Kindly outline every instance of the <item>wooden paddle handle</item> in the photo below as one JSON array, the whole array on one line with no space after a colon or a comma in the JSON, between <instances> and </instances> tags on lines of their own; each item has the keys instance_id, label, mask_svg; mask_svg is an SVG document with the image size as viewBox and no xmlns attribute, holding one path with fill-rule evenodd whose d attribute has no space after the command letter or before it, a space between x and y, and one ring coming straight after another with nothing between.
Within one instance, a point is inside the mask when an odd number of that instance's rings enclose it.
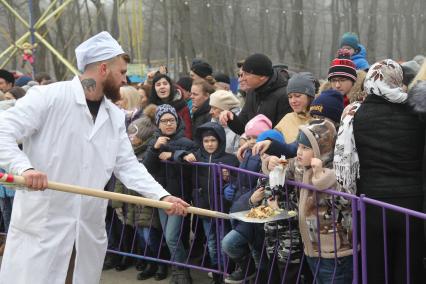
<instances>
[{"instance_id":1,"label":"wooden paddle handle","mask_svg":"<svg viewBox=\"0 0 426 284\"><path fill-rule=\"evenodd\" d=\"M166 210L171 208L172 203L164 201L155 200L138 196L135 196L89 188L49 181L48 184L49 189L58 191L90 196L128 203L164 209ZM231 219L228 214L216 211L195 207L187 207L188 213L214 218ZM0 173L0 182L6 182L25 186L25 179L21 176Z\"/></svg>"}]
</instances>

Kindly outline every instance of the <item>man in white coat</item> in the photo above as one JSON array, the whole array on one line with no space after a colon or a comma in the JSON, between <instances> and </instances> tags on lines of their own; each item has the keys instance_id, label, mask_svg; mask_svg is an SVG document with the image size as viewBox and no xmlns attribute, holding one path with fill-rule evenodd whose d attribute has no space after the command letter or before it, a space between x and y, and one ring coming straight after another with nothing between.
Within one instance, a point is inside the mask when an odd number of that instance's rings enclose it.
<instances>
[{"instance_id":1,"label":"man in white coat","mask_svg":"<svg viewBox=\"0 0 426 284\"><path fill-rule=\"evenodd\" d=\"M112 173L128 187L149 198L171 202L174 206L166 213L185 215L187 203L180 199L172 196L157 183L135 157L125 129L124 114L111 102L118 99L120 86L124 84L129 58L118 43L106 32L102 32L78 46L76 52L78 67L83 73L72 80L44 86L33 87L15 106L0 114L0 167L11 173L24 176L27 186L33 190L16 192L9 231L0 273L0 283L29 284L61 284L66 283L84 284L99 283L107 244L105 221L107 200L46 189L48 180L103 190ZM23 152L18 147L16 141L23 142Z\"/></svg>"}]
</instances>

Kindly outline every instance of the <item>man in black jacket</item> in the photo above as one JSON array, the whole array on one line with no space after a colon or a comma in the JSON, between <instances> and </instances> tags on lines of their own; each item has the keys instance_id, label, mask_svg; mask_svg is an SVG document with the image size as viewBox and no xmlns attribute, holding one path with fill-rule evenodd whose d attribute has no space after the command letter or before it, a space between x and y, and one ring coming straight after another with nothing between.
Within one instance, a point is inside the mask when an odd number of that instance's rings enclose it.
<instances>
[{"instance_id":1,"label":"man in black jacket","mask_svg":"<svg viewBox=\"0 0 426 284\"><path fill-rule=\"evenodd\" d=\"M287 81L278 71L273 69L271 60L266 55L260 54L253 54L245 59L240 75L242 80L249 88L245 105L238 116L229 111L223 111L220 115L220 121L223 125L227 125L231 130L240 135L244 133L245 124L252 118L258 114L262 114L268 117L272 122L274 127L279 122L284 115L292 111L289 105L288 99L286 91Z\"/></svg>"}]
</instances>

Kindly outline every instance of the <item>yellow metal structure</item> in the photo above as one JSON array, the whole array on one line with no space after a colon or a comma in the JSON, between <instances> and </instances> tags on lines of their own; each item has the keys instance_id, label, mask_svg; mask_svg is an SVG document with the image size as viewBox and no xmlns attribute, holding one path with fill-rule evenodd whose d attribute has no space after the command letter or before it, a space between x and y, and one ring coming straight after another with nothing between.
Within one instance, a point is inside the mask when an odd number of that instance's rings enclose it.
<instances>
[{"instance_id":1,"label":"yellow metal structure","mask_svg":"<svg viewBox=\"0 0 426 284\"><path fill-rule=\"evenodd\" d=\"M53 12L49 13L53 8L57 1L55 0L47 7L46 11L42 15L37 21L34 26L34 34L36 38L58 58L71 72L75 74L79 74L78 70L66 59L47 41L40 35L37 31L43 26L52 18L63 12L67 5L69 5L73 0L66 0L57 8ZM17 46L21 45L32 34L28 31L22 36L14 43L10 45L7 49L0 54L0 59L2 58L11 52L11 54L0 66L2 69L14 55L17 51ZM0 3L4 5L6 9L16 17L26 28L30 29L30 24L17 13L15 9L8 4L5 0L0 0Z\"/></svg>"}]
</instances>

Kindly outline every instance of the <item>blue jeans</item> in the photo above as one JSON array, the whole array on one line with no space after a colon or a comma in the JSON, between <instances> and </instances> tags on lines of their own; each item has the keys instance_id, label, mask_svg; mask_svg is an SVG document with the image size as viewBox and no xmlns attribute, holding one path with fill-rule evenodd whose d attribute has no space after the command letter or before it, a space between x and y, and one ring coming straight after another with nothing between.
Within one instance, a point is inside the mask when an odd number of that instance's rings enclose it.
<instances>
[{"instance_id":1,"label":"blue jeans","mask_svg":"<svg viewBox=\"0 0 426 284\"><path fill-rule=\"evenodd\" d=\"M14 197L10 197L4 196L6 197L0 198L0 208L3 219L3 220L5 231L6 234L8 231L9 226L11 217L13 202Z\"/></svg>"},{"instance_id":2,"label":"blue jeans","mask_svg":"<svg viewBox=\"0 0 426 284\"><path fill-rule=\"evenodd\" d=\"M318 261L320 260L318 272L316 276L316 283L321 284L326 284L330 283L341 284L352 283L353 277L353 255L339 258L338 257L336 262L335 259L330 259L314 257L310 257L306 256L307 261L313 275L315 275L315 273ZM333 275L336 264L336 269L334 278L333 282Z\"/></svg>"},{"instance_id":3,"label":"blue jeans","mask_svg":"<svg viewBox=\"0 0 426 284\"><path fill-rule=\"evenodd\" d=\"M187 258L187 252L183 245L183 241L179 238L181 234L181 226L184 218L180 216L168 216L163 209L158 209L160 220L163 230L167 245L171 254L171 260L178 262L185 263Z\"/></svg>"},{"instance_id":4,"label":"blue jeans","mask_svg":"<svg viewBox=\"0 0 426 284\"><path fill-rule=\"evenodd\" d=\"M143 254L145 254L145 248L147 248L147 255L150 256L156 257L159 253L161 237L161 232L156 229L157 228L151 227L152 228L146 227L138 227L137 230L137 234L139 238L140 242L140 245L143 251Z\"/></svg>"},{"instance_id":5,"label":"blue jeans","mask_svg":"<svg viewBox=\"0 0 426 284\"><path fill-rule=\"evenodd\" d=\"M210 260L212 267L217 266L218 262L217 247L217 235L215 223L210 219L205 218L201 218L204 231L207 240L207 244L209 252ZM222 264L223 262L223 258L221 262Z\"/></svg>"},{"instance_id":6,"label":"blue jeans","mask_svg":"<svg viewBox=\"0 0 426 284\"><path fill-rule=\"evenodd\" d=\"M249 243L245 237L235 230L231 230L222 240L222 249L229 257L235 261L237 261L245 257L251 253L257 267L259 266L260 258L260 252L256 249Z\"/></svg>"}]
</instances>

